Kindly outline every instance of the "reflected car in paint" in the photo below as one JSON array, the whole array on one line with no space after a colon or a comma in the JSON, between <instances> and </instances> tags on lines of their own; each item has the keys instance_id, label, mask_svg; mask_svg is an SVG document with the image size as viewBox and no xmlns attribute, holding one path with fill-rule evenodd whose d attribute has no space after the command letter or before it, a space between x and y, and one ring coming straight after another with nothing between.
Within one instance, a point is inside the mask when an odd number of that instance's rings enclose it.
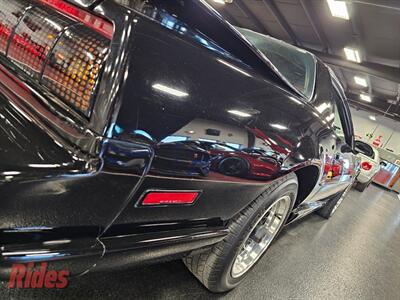
<instances>
[{"instance_id":1,"label":"reflected car in paint","mask_svg":"<svg viewBox=\"0 0 400 300\"><path fill-rule=\"evenodd\" d=\"M244 149L238 149L228 145L224 144L205 142L199 142L200 146L205 149L207 149L213 159L212 160L212 170L228 176L234 176L247 178L262 179L269 178L280 168L278 161L273 156L269 156L266 152L260 150L248 148Z\"/></svg>"}]
</instances>

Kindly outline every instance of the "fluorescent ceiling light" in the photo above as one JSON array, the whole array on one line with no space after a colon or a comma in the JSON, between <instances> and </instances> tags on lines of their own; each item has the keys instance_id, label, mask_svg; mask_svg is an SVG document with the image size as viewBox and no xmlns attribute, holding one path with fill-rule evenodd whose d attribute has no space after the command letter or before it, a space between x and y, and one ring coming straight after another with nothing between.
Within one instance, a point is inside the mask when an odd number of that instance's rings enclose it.
<instances>
[{"instance_id":1,"label":"fluorescent ceiling light","mask_svg":"<svg viewBox=\"0 0 400 300\"><path fill-rule=\"evenodd\" d=\"M271 127L281 130L287 130L288 128L286 126L279 124L270 124Z\"/></svg>"},{"instance_id":2,"label":"fluorescent ceiling light","mask_svg":"<svg viewBox=\"0 0 400 300\"><path fill-rule=\"evenodd\" d=\"M216 3L221 4L225 4L225 1L223 0L212 0Z\"/></svg>"},{"instance_id":3,"label":"fluorescent ceiling light","mask_svg":"<svg viewBox=\"0 0 400 300\"><path fill-rule=\"evenodd\" d=\"M189 94L183 91L173 88L160 84L154 84L153 86L152 84L152 88L159 91L172 95L178 97L187 97Z\"/></svg>"},{"instance_id":4,"label":"fluorescent ceiling light","mask_svg":"<svg viewBox=\"0 0 400 300\"><path fill-rule=\"evenodd\" d=\"M353 61L359 63L361 62L360 56L358 50L350 48L345 47L344 50L346 57L348 60Z\"/></svg>"},{"instance_id":5,"label":"fluorescent ceiling light","mask_svg":"<svg viewBox=\"0 0 400 300\"><path fill-rule=\"evenodd\" d=\"M354 75L354 80L356 84L361 86L366 87L368 86L366 79L361 77L355 76Z\"/></svg>"},{"instance_id":6,"label":"fluorescent ceiling light","mask_svg":"<svg viewBox=\"0 0 400 300\"><path fill-rule=\"evenodd\" d=\"M236 71L246 76L251 77L252 77L251 75L240 68L237 67L229 63L224 60L220 59L218 59L216 60L223 64Z\"/></svg>"},{"instance_id":7,"label":"fluorescent ceiling light","mask_svg":"<svg viewBox=\"0 0 400 300\"><path fill-rule=\"evenodd\" d=\"M347 8L346 3L342 1L328 0L327 1L328 5L332 15L334 17L343 18L341 19L349 20L349 16Z\"/></svg>"},{"instance_id":8,"label":"fluorescent ceiling light","mask_svg":"<svg viewBox=\"0 0 400 300\"><path fill-rule=\"evenodd\" d=\"M360 94L360 98L365 101L367 102L371 102L372 101L370 96L365 94Z\"/></svg>"},{"instance_id":9,"label":"fluorescent ceiling light","mask_svg":"<svg viewBox=\"0 0 400 300\"><path fill-rule=\"evenodd\" d=\"M373 121L376 121L376 117L372 115L368 117Z\"/></svg>"},{"instance_id":10,"label":"fluorescent ceiling light","mask_svg":"<svg viewBox=\"0 0 400 300\"><path fill-rule=\"evenodd\" d=\"M237 110L229 110L228 112L234 115L242 117L250 117L251 115L245 112L244 112Z\"/></svg>"}]
</instances>

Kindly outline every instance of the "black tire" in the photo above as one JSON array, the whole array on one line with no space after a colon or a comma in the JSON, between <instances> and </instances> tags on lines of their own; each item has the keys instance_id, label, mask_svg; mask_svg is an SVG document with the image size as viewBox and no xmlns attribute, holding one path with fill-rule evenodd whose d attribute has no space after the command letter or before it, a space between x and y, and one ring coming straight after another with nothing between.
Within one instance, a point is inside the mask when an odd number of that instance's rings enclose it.
<instances>
[{"instance_id":1,"label":"black tire","mask_svg":"<svg viewBox=\"0 0 400 300\"><path fill-rule=\"evenodd\" d=\"M317 214L322 217L326 219L328 219L333 216L334 213L346 196L349 190L351 189L352 185L351 185L342 192L330 199L328 203L320 209L316 211Z\"/></svg>"},{"instance_id":2,"label":"black tire","mask_svg":"<svg viewBox=\"0 0 400 300\"><path fill-rule=\"evenodd\" d=\"M198 254L188 255L183 261L188 268L201 283L208 289L213 292L223 292L228 291L236 287L243 279L256 263L245 273L239 277L234 278L231 274L231 270L236 257L244 241L248 236L265 211L278 199L284 196L288 195L291 200L290 207L286 217L281 227L274 238L278 235L283 226L286 222L292 208L297 195L298 183L297 178L295 174L290 174L280 179L276 180L270 187L247 207L230 221L228 227L229 233L224 239L208 251Z\"/></svg>"},{"instance_id":3,"label":"black tire","mask_svg":"<svg viewBox=\"0 0 400 300\"><path fill-rule=\"evenodd\" d=\"M230 176L237 176L241 177L246 176L249 172L249 165L247 161L241 158L237 157L227 157L229 158L225 158L219 163L218 168L219 172L220 172L225 175Z\"/></svg>"}]
</instances>

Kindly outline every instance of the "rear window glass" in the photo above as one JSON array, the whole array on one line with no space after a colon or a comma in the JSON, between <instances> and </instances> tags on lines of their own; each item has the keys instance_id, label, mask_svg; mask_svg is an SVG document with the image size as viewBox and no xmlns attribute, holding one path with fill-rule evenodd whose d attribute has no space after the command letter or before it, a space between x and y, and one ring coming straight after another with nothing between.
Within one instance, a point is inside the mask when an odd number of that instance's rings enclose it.
<instances>
[{"instance_id":1,"label":"rear window glass","mask_svg":"<svg viewBox=\"0 0 400 300\"><path fill-rule=\"evenodd\" d=\"M315 73L316 65L314 57L310 53L268 36L254 32L253 31L241 28L237 28L240 33L254 46L265 55L278 70L289 82L297 90L308 98L312 98L315 82Z\"/></svg>"}]
</instances>

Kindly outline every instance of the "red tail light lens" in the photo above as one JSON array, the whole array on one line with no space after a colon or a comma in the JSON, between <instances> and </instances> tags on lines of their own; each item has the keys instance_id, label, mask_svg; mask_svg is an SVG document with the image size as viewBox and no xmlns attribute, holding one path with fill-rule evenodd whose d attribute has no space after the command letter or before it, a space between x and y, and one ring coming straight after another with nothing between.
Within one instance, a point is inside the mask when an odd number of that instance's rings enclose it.
<instances>
[{"instance_id":1,"label":"red tail light lens","mask_svg":"<svg viewBox=\"0 0 400 300\"><path fill-rule=\"evenodd\" d=\"M83 113L87 114L92 105L91 101L97 80L108 50L109 41L99 34L89 30L82 26L77 26L66 31L55 47L44 70L43 77L43 84L68 103L76 108Z\"/></svg>"},{"instance_id":2,"label":"red tail light lens","mask_svg":"<svg viewBox=\"0 0 400 300\"><path fill-rule=\"evenodd\" d=\"M29 10L24 16L15 30L11 43L8 50L8 57L16 63L16 64L30 75L40 75L43 68L43 65L50 51L65 27L73 24L73 22L59 14L56 14L42 8L36 7Z\"/></svg>"},{"instance_id":3,"label":"red tail light lens","mask_svg":"<svg viewBox=\"0 0 400 300\"><path fill-rule=\"evenodd\" d=\"M372 164L368 162L362 162L361 166L362 168L363 169L367 171L371 170L372 168Z\"/></svg>"},{"instance_id":4,"label":"red tail light lens","mask_svg":"<svg viewBox=\"0 0 400 300\"><path fill-rule=\"evenodd\" d=\"M95 30L106 37L106 38L111 39L113 35L114 28L113 24L99 17L93 15L66 2L61 0L39 0L43 3L55 9L60 11L84 24L86 26Z\"/></svg>"},{"instance_id":5,"label":"red tail light lens","mask_svg":"<svg viewBox=\"0 0 400 300\"><path fill-rule=\"evenodd\" d=\"M0 53L5 54L11 61L42 86L64 103L86 116L90 116L90 110L93 105L93 98L101 71L108 53L114 27L110 22L61 0L0 0L0 16L4 15L0 20Z\"/></svg>"},{"instance_id":6,"label":"red tail light lens","mask_svg":"<svg viewBox=\"0 0 400 300\"><path fill-rule=\"evenodd\" d=\"M156 205L176 205L189 204L193 204L198 197L200 192L178 192L156 191L147 193L142 202L141 205L145 206Z\"/></svg>"}]
</instances>

